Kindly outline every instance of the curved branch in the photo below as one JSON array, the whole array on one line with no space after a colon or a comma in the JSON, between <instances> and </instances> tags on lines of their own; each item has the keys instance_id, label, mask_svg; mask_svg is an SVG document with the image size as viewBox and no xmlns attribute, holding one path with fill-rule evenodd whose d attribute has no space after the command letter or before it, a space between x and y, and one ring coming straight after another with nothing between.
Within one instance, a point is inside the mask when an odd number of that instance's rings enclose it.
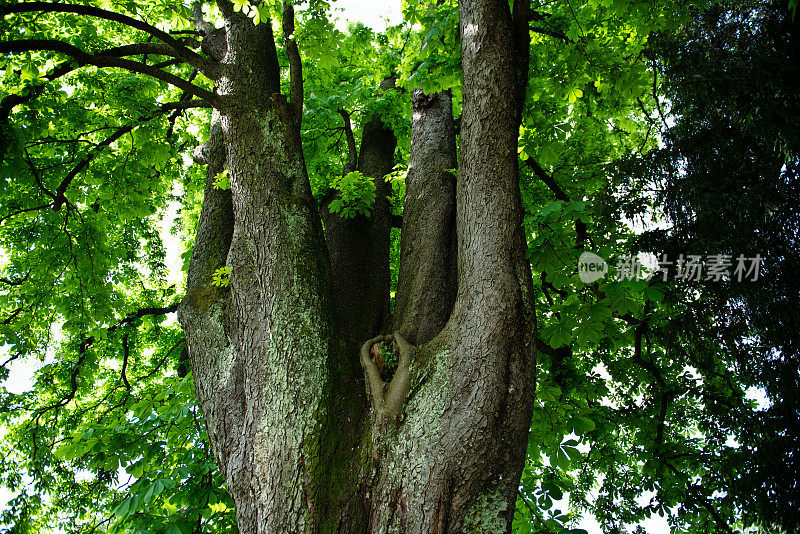
<instances>
[{"instance_id":1,"label":"curved branch","mask_svg":"<svg viewBox=\"0 0 800 534\"><path fill-rule=\"evenodd\" d=\"M54 409L58 409L70 403L77 393L78 387L78 378L85 360L88 354L87 350L96 340L95 336L90 336L82 341L79 345L78 351L80 356L75 363L75 367L70 374L70 389L66 396L52 404L36 410L36 420L47 412ZM178 303L174 303L169 306L157 308L153 307L149 308L142 308L130 314L114 325L108 328L106 332L110 333L121 327L125 326L136 320L145 316L154 315L162 315L177 312Z\"/></svg>"},{"instance_id":2,"label":"curved branch","mask_svg":"<svg viewBox=\"0 0 800 534\"><path fill-rule=\"evenodd\" d=\"M27 95L22 95L12 94L5 97L0 101L0 122L6 121L14 107L27 102L40 96L47 84L41 84L31 88ZM44 77L49 81L53 81L77 69L70 60L59 65L49 74Z\"/></svg>"},{"instance_id":3,"label":"curved branch","mask_svg":"<svg viewBox=\"0 0 800 534\"><path fill-rule=\"evenodd\" d=\"M399 332L395 332L394 337L399 349L399 355L397 368L393 377L387 388L383 404L383 413L387 415L394 415L400 412L403 406L406 396L410 389L410 370L411 358L416 352L416 348L409 343L401 336Z\"/></svg>"},{"instance_id":4,"label":"curved branch","mask_svg":"<svg viewBox=\"0 0 800 534\"><path fill-rule=\"evenodd\" d=\"M381 377L380 372L370 356L370 350L373 345L383 339L391 339L391 336L378 336L365 342L360 351L360 361L365 373L368 385L369 393L373 407L379 416L386 417L396 416L402 410L406 396L410 389L410 366L412 357L416 352L416 348L407 342L399 333L395 331L394 338L398 346L399 352L398 366L391 381L387 385Z\"/></svg>"},{"instance_id":5,"label":"curved branch","mask_svg":"<svg viewBox=\"0 0 800 534\"><path fill-rule=\"evenodd\" d=\"M382 405L383 391L384 384L379 371L376 365L372 360L370 356L370 350L373 345L384 339L384 336L380 335L365 342L360 351L360 362L365 373L368 387L368 394L372 401L373 406L377 409Z\"/></svg>"},{"instance_id":6,"label":"curved branch","mask_svg":"<svg viewBox=\"0 0 800 534\"><path fill-rule=\"evenodd\" d=\"M140 122L118 128L115 132L100 143L70 171L58 187L54 197L52 209L57 212L66 201L65 194L71 182L89 163L96 155L115 141L141 124L153 119L158 115L169 111L187 109L197 107L208 107L207 103L200 101L186 101L182 102L173 102L162 105L155 111Z\"/></svg>"},{"instance_id":7,"label":"curved branch","mask_svg":"<svg viewBox=\"0 0 800 534\"><path fill-rule=\"evenodd\" d=\"M91 65L102 67L111 67L124 69L129 71L147 75L166 82L182 89L206 101L213 106L218 107L220 103L219 96L207 90L197 86L175 75L141 63L116 57L90 54L66 42L55 40L42 40L33 39L29 40L5 41L0 42L0 53L17 53L31 51L52 51L62 53L72 57L80 66Z\"/></svg>"},{"instance_id":8,"label":"curved branch","mask_svg":"<svg viewBox=\"0 0 800 534\"><path fill-rule=\"evenodd\" d=\"M33 211L37 211L46 208L50 206L50 204L43 204L43 205L27 208L19 209L11 213L0 218L0 225L6 220L18 215L29 212Z\"/></svg>"},{"instance_id":9,"label":"curved branch","mask_svg":"<svg viewBox=\"0 0 800 534\"><path fill-rule=\"evenodd\" d=\"M90 6L70 4L43 2L29 2L13 5L0 5L0 17L9 14L14 14L34 12L52 12L71 13L100 18L129 26L153 36L171 46L176 54L204 72L208 69L210 75L215 69L216 65L212 62L189 49L177 39L165 32L147 23L122 14Z\"/></svg>"},{"instance_id":10,"label":"curved branch","mask_svg":"<svg viewBox=\"0 0 800 534\"><path fill-rule=\"evenodd\" d=\"M100 56L123 57L129 55L136 55L145 53L162 55L175 56L174 50L162 44L154 43L139 43L130 45L125 45L108 49L96 54ZM43 83L32 87L26 95L11 94L0 100L0 122L7 120L14 107L28 102L40 96L47 84ZM49 74L43 76L47 81L51 82L76 70L79 66L75 65L73 61L66 61L56 66ZM152 65L153 68L160 68L177 63L173 60Z\"/></svg>"}]
</instances>

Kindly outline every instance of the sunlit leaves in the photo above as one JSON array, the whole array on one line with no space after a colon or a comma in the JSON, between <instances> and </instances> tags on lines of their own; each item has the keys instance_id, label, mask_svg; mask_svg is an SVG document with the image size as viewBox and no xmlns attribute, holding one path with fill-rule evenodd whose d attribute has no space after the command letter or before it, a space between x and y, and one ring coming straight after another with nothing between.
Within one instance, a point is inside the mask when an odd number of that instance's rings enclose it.
<instances>
[{"instance_id":1,"label":"sunlit leaves","mask_svg":"<svg viewBox=\"0 0 800 534\"><path fill-rule=\"evenodd\" d=\"M331 201L328 207L331 213L337 213L343 218L348 219L359 215L370 216L373 204L376 197L374 180L364 176L359 171L354 171L342 176L336 176L330 182L332 187L339 191L338 197Z\"/></svg>"},{"instance_id":2,"label":"sunlit leaves","mask_svg":"<svg viewBox=\"0 0 800 534\"><path fill-rule=\"evenodd\" d=\"M211 283L215 286L220 287L227 287L229 284L229 277L232 271L232 267L224 266L216 269L213 275Z\"/></svg>"},{"instance_id":3,"label":"sunlit leaves","mask_svg":"<svg viewBox=\"0 0 800 534\"><path fill-rule=\"evenodd\" d=\"M217 189L223 190L227 190L231 187L229 174L228 169L226 169L217 175L214 179L213 186Z\"/></svg>"}]
</instances>

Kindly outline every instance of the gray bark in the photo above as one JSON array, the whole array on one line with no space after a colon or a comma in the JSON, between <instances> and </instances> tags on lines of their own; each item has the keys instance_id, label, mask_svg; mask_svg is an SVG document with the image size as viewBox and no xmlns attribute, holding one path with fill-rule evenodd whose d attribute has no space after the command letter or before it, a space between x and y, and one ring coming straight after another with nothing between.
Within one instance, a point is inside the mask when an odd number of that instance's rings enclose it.
<instances>
[{"instance_id":1,"label":"gray bark","mask_svg":"<svg viewBox=\"0 0 800 534\"><path fill-rule=\"evenodd\" d=\"M314 497L317 492L322 424L328 406L325 399L330 350L330 270L319 217L310 189L292 108L279 92L278 62L270 23L254 26L249 18L233 12L229 4L221 3L226 21L227 52L222 63L224 71L217 84L224 105L213 130L208 182L223 168L215 156L223 152L232 187L227 195L207 188L186 294L179 315L186 337L196 389L216 457L236 506L239 529L244 533L301 532L315 523ZM225 264L232 268L228 289L211 286L212 272ZM233 225L229 225L230 215L226 202L232 204Z\"/></svg>"},{"instance_id":2,"label":"gray bark","mask_svg":"<svg viewBox=\"0 0 800 534\"><path fill-rule=\"evenodd\" d=\"M222 77L216 82L223 104L215 115L210 142L197 156L209 165L203 210L179 318L185 332L195 387L215 455L235 503L239 529L243 534L313 532L506 532L510 527L530 419L535 363L531 280L521 225L522 213L517 176L517 137L524 86L512 14L503 0L463 0L460 6L464 80L461 159L456 185L441 174L453 153L452 118L445 96L437 95L427 120L416 124L420 137L410 182L412 191L435 192L437 206L425 213L422 202L411 200L405 219L411 270L433 261L434 269L406 276L403 311L396 324L412 333L414 344L395 333L401 363L391 383L382 383L368 352L388 313L388 186L381 179L393 166L394 136L377 118L364 127L359 170L378 179L379 200L372 216L349 228L339 218L327 220L327 248L306 173L297 123L298 109L279 94L279 71L270 24L256 25L219 0L226 22ZM433 306L423 284L443 280L451 290L458 287L449 304ZM227 289L211 285L213 271L225 265L233 268ZM231 191L216 191L210 184L224 166L230 171ZM444 247L441 259L413 241ZM443 244L456 242L457 273L452 272L453 249ZM333 289L328 249L335 269ZM421 328L429 315L435 327ZM335 334L334 306L341 333ZM441 223L438 233L424 227Z\"/></svg>"},{"instance_id":3,"label":"gray bark","mask_svg":"<svg viewBox=\"0 0 800 534\"><path fill-rule=\"evenodd\" d=\"M456 141L450 92L426 95L419 89L414 91L412 98L412 129L411 150L406 181L406 193L404 202L400 265L396 295L394 328L413 344L422 344L431 340L443 329L451 313L456 294L456 244L455 197Z\"/></svg>"},{"instance_id":4,"label":"gray bark","mask_svg":"<svg viewBox=\"0 0 800 534\"><path fill-rule=\"evenodd\" d=\"M409 363L409 390L402 412L388 419L375 405L372 411L375 470L371 485L370 532L505 532L510 529L519 478L524 461L535 375L535 339L531 275L526 258L517 170L517 141L523 90L512 15L520 16L518 4L513 15L502 0L462 0L459 7L464 87L460 158L456 195L458 290L453 312L444 330L427 344L417 348ZM392 383L381 393L370 383L372 401L392 391Z\"/></svg>"}]
</instances>

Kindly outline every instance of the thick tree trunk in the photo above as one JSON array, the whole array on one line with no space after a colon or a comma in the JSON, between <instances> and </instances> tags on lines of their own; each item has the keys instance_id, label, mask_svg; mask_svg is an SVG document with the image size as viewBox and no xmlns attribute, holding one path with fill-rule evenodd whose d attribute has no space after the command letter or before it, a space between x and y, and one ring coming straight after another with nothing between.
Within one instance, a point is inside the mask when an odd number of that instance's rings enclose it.
<instances>
[{"instance_id":1,"label":"thick tree trunk","mask_svg":"<svg viewBox=\"0 0 800 534\"><path fill-rule=\"evenodd\" d=\"M179 314L186 336L196 389L215 454L235 503L241 533L301 532L316 522L312 497L317 492L321 438L327 407L325 400L331 338L330 271L319 217L306 174L299 134L291 108L280 93L277 58L270 23L256 25L225 3L227 50L223 63L225 71L217 86L225 104L213 129L208 182L221 170L220 155L229 170L231 193L216 192L208 186L185 297ZM211 285L213 271L225 265L232 268L229 287L222 290ZM233 226L230 222L228 198L232 199Z\"/></svg>"},{"instance_id":2,"label":"thick tree trunk","mask_svg":"<svg viewBox=\"0 0 800 534\"><path fill-rule=\"evenodd\" d=\"M456 294L456 239L455 200L456 140L450 92L426 95L419 89L414 91L412 98L412 129L411 150L406 182L406 194L404 204L400 264L395 305L394 328L413 344L423 344L431 340L442 330L451 314Z\"/></svg>"},{"instance_id":3,"label":"thick tree trunk","mask_svg":"<svg viewBox=\"0 0 800 534\"><path fill-rule=\"evenodd\" d=\"M515 3L514 17L503 0L462 0L460 7L464 85L460 159L456 195L458 291L453 312L443 331L427 344L412 351L388 387L376 382L368 357L361 360L370 378L375 466L371 489L369 532L505 532L510 528L520 473L523 465L530 420L535 372L535 339L530 268L526 259L517 168L517 145L520 111L519 100L524 92L513 22L523 8ZM396 396L407 391L403 406L398 409ZM405 362L408 373L400 373ZM408 385L396 382L407 378Z\"/></svg>"},{"instance_id":4,"label":"thick tree trunk","mask_svg":"<svg viewBox=\"0 0 800 534\"><path fill-rule=\"evenodd\" d=\"M214 452L234 501L241 533L352 532L506 532L510 526L530 419L535 363L531 283L521 225L522 212L517 179L517 142L522 79L512 14L503 0L461 0L462 54L465 74L461 156L456 185L446 170L455 163L450 106L448 95L415 96L416 142L404 226L404 283L397 323L418 346L410 345L397 333L401 362L390 384L384 384L368 353L375 339L354 347L379 330L388 312L388 204L376 206L363 249L354 250L331 218L327 248L305 170L296 111L279 92L279 73L270 24L255 25L222 1L227 46L218 87L223 105L214 120L209 143L197 158L208 163L206 194L184 301L178 314L185 333L195 385ZM378 179L391 170L395 139L378 120L365 126L359 170ZM362 276L347 282L356 294L332 292L328 247L340 276ZM232 268L228 288L212 286L212 273L224 264ZM226 166L230 173L231 192L213 190L213 179ZM435 303L425 284L446 286ZM338 309L342 340L335 335L333 306Z\"/></svg>"}]
</instances>

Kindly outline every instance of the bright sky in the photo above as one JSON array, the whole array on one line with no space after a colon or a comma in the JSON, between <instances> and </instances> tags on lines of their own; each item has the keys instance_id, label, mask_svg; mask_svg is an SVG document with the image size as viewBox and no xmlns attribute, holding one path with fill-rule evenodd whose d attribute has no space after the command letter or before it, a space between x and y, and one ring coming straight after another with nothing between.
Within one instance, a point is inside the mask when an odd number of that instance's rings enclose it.
<instances>
[{"instance_id":1,"label":"bright sky","mask_svg":"<svg viewBox=\"0 0 800 534\"><path fill-rule=\"evenodd\" d=\"M401 7L401 2L398 0L387 1L375 0L334 0L331 5L333 9L341 9L345 12L339 12L340 26L342 29L346 28L345 20L352 22L360 22L376 31L382 31L387 27L386 20L389 19L389 25L396 24L402 20Z\"/></svg>"}]
</instances>

